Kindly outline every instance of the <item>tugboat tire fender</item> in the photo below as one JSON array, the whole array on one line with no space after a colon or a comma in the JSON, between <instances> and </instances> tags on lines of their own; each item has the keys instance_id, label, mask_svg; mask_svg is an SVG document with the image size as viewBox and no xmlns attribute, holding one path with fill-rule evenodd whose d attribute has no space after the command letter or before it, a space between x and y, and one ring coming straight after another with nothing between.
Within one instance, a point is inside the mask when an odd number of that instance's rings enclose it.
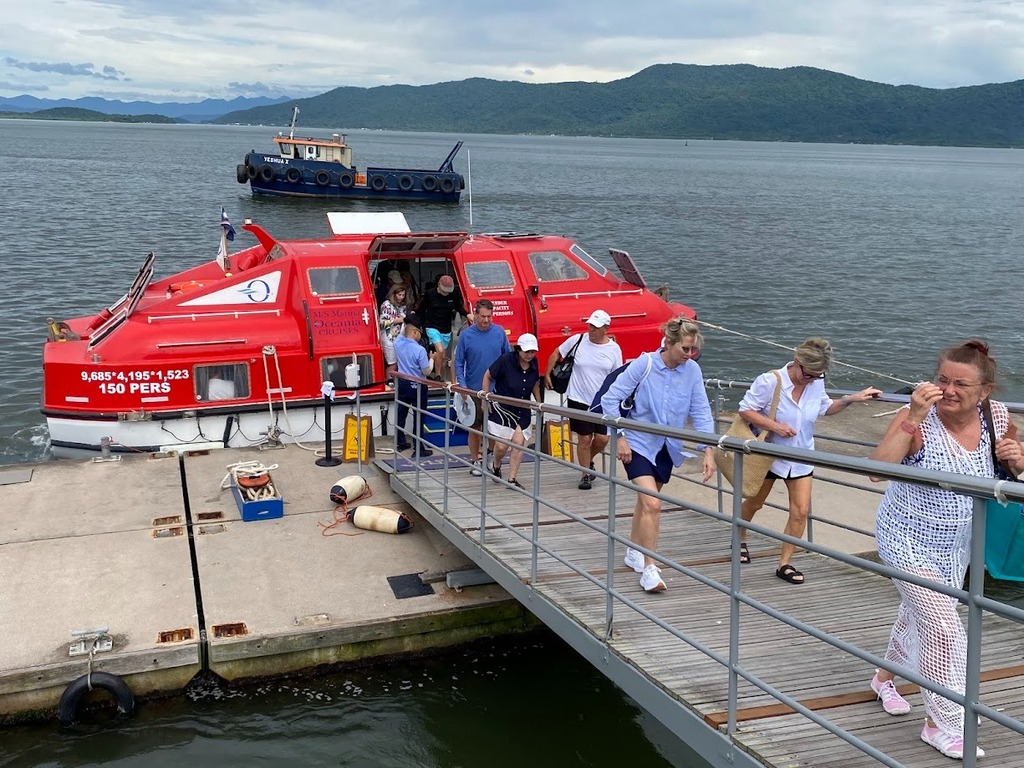
<instances>
[{"instance_id":1,"label":"tugboat tire fender","mask_svg":"<svg viewBox=\"0 0 1024 768\"><path fill-rule=\"evenodd\" d=\"M379 192L384 190L387 183L385 177L381 175L378 175L373 177L370 181L370 185L374 191Z\"/></svg>"},{"instance_id":2,"label":"tugboat tire fender","mask_svg":"<svg viewBox=\"0 0 1024 768\"><path fill-rule=\"evenodd\" d=\"M338 183L340 187L345 188L351 188L354 184L355 180L352 174L348 172L343 172L338 175Z\"/></svg>"},{"instance_id":3,"label":"tugboat tire fender","mask_svg":"<svg viewBox=\"0 0 1024 768\"><path fill-rule=\"evenodd\" d=\"M247 168L244 164L240 164L236 166L236 179L238 183L243 184L249 180L249 176Z\"/></svg>"},{"instance_id":4,"label":"tugboat tire fender","mask_svg":"<svg viewBox=\"0 0 1024 768\"><path fill-rule=\"evenodd\" d=\"M421 185L424 191L431 192L437 188L437 180L435 176L431 175L425 175L421 181Z\"/></svg>"},{"instance_id":5,"label":"tugboat tire fender","mask_svg":"<svg viewBox=\"0 0 1024 768\"><path fill-rule=\"evenodd\" d=\"M285 179L290 183L298 183L302 178L302 173L299 169L294 167L291 167L286 170Z\"/></svg>"},{"instance_id":6,"label":"tugboat tire fender","mask_svg":"<svg viewBox=\"0 0 1024 768\"><path fill-rule=\"evenodd\" d=\"M135 703L134 697L127 683L122 679L114 674L103 672L93 672L82 676L70 683L62 695L58 705L58 719L63 726L70 726L75 722L78 706L87 692L94 688L100 688L111 694L115 700L119 714L126 717L133 715Z\"/></svg>"},{"instance_id":7,"label":"tugboat tire fender","mask_svg":"<svg viewBox=\"0 0 1024 768\"><path fill-rule=\"evenodd\" d=\"M450 178L446 178L441 181L441 191L447 194L454 192L454 182Z\"/></svg>"},{"instance_id":8,"label":"tugboat tire fender","mask_svg":"<svg viewBox=\"0 0 1024 768\"><path fill-rule=\"evenodd\" d=\"M255 165L248 164L246 167L247 169L247 175L250 180L256 178L259 172Z\"/></svg>"},{"instance_id":9,"label":"tugboat tire fender","mask_svg":"<svg viewBox=\"0 0 1024 768\"><path fill-rule=\"evenodd\" d=\"M273 167L269 165L264 165L260 167L259 172L260 179L265 182L269 182L273 180L275 176L275 171Z\"/></svg>"},{"instance_id":10,"label":"tugboat tire fender","mask_svg":"<svg viewBox=\"0 0 1024 768\"><path fill-rule=\"evenodd\" d=\"M329 172L322 170L318 170L315 175L315 181L317 185L321 186L325 186L329 185L330 181L330 176Z\"/></svg>"},{"instance_id":11,"label":"tugboat tire fender","mask_svg":"<svg viewBox=\"0 0 1024 768\"><path fill-rule=\"evenodd\" d=\"M412 191L414 184L414 179L409 175L403 175L398 177L397 183L400 190L404 192Z\"/></svg>"}]
</instances>

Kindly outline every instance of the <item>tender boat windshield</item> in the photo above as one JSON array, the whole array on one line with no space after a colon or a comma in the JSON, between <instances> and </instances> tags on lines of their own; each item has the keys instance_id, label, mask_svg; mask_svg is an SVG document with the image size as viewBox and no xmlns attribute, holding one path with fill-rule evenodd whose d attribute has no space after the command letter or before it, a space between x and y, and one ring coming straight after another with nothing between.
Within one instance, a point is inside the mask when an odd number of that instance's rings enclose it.
<instances>
[{"instance_id":1,"label":"tender boat windshield","mask_svg":"<svg viewBox=\"0 0 1024 768\"><path fill-rule=\"evenodd\" d=\"M583 249L578 245L574 243L570 248L570 252L593 269L598 275L603 276L607 275L608 271L603 265L592 257Z\"/></svg>"}]
</instances>

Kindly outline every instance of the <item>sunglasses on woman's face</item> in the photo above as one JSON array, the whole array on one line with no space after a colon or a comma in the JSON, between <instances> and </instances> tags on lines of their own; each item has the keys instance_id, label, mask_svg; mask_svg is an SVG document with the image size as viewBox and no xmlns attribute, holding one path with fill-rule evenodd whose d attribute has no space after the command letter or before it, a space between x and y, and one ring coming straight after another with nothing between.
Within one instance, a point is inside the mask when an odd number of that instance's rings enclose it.
<instances>
[{"instance_id":1,"label":"sunglasses on woman's face","mask_svg":"<svg viewBox=\"0 0 1024 768\"><path fill-rule=\"evenodd\" d=\"M811 380L822 379L825 377L825 373L817 373L810 371L800 364L798 363L801 373L803 377Z\"/></svg>"}]
</instances>

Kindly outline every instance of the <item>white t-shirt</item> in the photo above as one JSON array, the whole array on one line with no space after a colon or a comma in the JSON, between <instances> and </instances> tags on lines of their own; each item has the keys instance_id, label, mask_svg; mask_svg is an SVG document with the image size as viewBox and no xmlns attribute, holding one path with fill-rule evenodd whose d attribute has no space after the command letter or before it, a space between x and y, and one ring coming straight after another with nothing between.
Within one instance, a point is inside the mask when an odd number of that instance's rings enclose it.
<instances>
[{"instance_id":1,"label":"white t-shirt","mask_svg":"<svg viewBox=\"0 0 1024 768\"><path fill-rule=\"evenodd\" d=\"M566 397L589 406L608 374L623 363L621 350L618 344L609 338L602 345L591 342L587 333L570 335L558 348L560 354L563 358L568 355L582 335L582 340L574 355L575 360Z\"/></svg>"}]
</instances>

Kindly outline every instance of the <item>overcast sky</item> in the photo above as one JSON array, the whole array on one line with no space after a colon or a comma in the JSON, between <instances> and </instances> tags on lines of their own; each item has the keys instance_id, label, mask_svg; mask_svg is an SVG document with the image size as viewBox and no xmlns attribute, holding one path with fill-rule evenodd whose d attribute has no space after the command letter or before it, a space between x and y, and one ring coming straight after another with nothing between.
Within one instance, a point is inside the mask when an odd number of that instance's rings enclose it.
<instances>
[{"instance_id":1,"label":"overcast sky","mask_svg":"<svg viewBox=\"0 0 1024 768\"><path fill-rule=\"evenodd\" d=\"M261 95L303 97L341 86L420 85L478 77L538 83L573 81L603 82L620 79L656 63L719 64L746 63L769 67L812 66L878 82L944 88L1024 79L1024 1L1015 0L516 0L275 0L34 0L6 4L0 31L0 97L30 94L44 99L95 96L126 100L181 101Z\"/></svg>"}]
</instances>

